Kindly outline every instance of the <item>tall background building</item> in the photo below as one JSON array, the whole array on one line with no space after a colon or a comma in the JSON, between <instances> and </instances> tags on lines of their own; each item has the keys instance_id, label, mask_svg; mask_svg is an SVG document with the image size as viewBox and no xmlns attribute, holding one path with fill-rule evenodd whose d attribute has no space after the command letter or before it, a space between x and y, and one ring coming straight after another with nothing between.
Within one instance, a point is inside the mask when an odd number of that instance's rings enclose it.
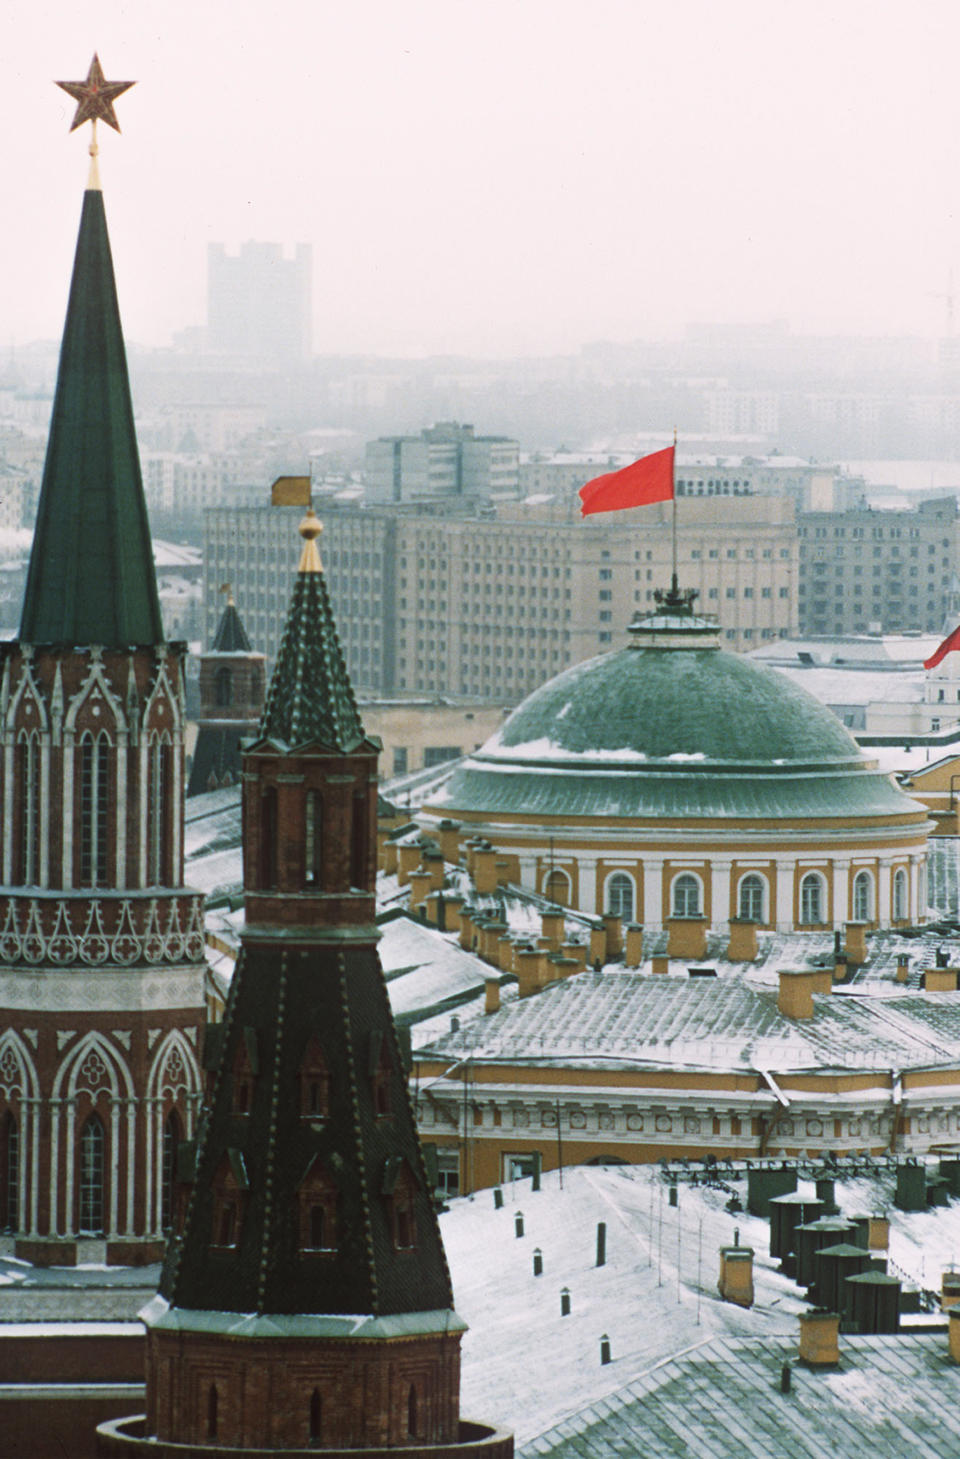
<instances>
[{"instance_id":1,"label":"tall background building","mask_svg":"<svg viewBox=\"0 0 960 1459\"><path fill-rule=\"evenodd\" d=\"M292 259L284 258L281 246L275 242L244 242L236 255L228 254L223 243L211 243L208 248L208 349L216 353L251 357L262 363L304 360L311 351L312 269L312 246L298 243Z\"/></svg>"}]
</instances>

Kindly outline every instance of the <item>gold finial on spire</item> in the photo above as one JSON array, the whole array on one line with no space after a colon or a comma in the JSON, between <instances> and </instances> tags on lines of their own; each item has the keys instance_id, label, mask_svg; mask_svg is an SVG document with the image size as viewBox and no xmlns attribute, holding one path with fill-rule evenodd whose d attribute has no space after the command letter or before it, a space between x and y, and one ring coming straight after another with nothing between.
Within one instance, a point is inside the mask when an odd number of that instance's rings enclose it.
<instances>
[{"instance_id":1,"label":"gold finial on spire","mask_svg":"<svg viewBox=\"0 0 960 1459\"><path fill-rule=\"evenodd\" d=\"M229 581L219 586L218 592L226 594L226 607L231 607L235 606L235 602L232 591L232 585Z\"/></svg>"},{"instance_id":2,"label":"gold finial on spire","mask_svg":"<svg viewBox=\"0 0 960 1459\"><path fill-rule=\"evenodd\" d=\"M323 531L322 524L311 506L299 525L299 532L304 541L297 572L322 572L322 565L317 545L317 540Z\"/></svg>"}]
</instances>

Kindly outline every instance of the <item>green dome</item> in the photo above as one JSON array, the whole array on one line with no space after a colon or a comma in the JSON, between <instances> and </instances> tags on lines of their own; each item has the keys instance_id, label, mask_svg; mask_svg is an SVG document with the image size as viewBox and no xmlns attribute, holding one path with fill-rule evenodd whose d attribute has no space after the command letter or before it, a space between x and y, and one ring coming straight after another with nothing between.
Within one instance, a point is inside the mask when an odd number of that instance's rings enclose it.
<instances>
[{"instance_id":1,"label":"green dome","mask_svg":"<svg viewBox=\"0 0 960 1459\"><path fill-rule=\"evenodd\" d=\"M775 670L719 649L715 624L662 616L635 623L633 645L573 666L531 694L482 748L457 767L426 808L448 816L463 813L504 822L515 816L643 820L661 818L768 821L926 818L925 808L898 788L887 774L871 767L850 734L828 708Z\"/></svg>"},{"instance_id":2,"label":"green dome","mask_svg":"<svg viewBox=\"0 0 960 1459\"><path fill-rule=\"evenodd\" d=\"M580 756L679 763L681 756L696 756L699 762L752 765L783 764L802 765L860 761L862 752L830 709L775 670L730 653L710 648L673 649L627 647L571 667L530 695L480 753L513 759L512 749L525 758Z\"/></svg>"}]
</instances>

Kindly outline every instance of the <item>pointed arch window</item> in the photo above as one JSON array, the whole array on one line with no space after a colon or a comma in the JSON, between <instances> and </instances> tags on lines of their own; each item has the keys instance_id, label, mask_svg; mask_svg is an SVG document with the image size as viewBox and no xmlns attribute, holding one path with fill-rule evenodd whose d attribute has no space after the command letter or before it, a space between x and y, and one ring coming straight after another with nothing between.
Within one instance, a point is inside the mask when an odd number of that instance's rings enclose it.
<instances>
[{"instance_id":1,"label":"pointed arch window","mask_svg":"<svg viewBox=\"0 0 960 1459\"><path fill-rule=\"evenodd\" d=\"M0 1216L3 1231L15 1231L19 1227L20 1157L19 1127L13 1112L8 1110L2 1122L0 1150Z\"/></svg>"},{"instance_id":2,"label":"pointed arch window","mask_svg":"<svg viewBox=\"0 0 960 1459\"><path fill-rule=\"evenodd\" d=\"M764 921L764 899L765 883L761 876L752 873L743 877L739 886L739 915L741 919L759 923Z\"/></svg>"},{"instance_id":3,"label":"pointed arch window","mask_svg":"<svg viewBox=\"0 0 960 1459\"><path fill-rule=\"evenodd\" d=\"M150 743L150 770L148 878L149 885L169 885L172 881L172 868L170 864L170 829L172 774L172 747L165 734L163 737L153 736Z\"/></svg>"},{"instance_id":4,"label":"pointed arch window","mask_svg":"<svg viewBox=\"0 0 960 1459\"><path fill-rule=\"evenodd\" d=\"M893 884L893 918L897 921L906 921L908 916L907 877L904 868L900 868L894 873Z\"/></svg>"},{"instance_id":5,"label":"pointed arch window","mask_svg":"<svg viewBox=\"0 0 960 1459\"><path fill-rule=\"evenodd\" d=\"M161 1229L166 1232L172 1228L175 1204L174 1198L175 1187L177 1151L182 1138L180 1121L176 1111L171 1110L163 1126L161 1186Z\"/></svg>"},{"instance_id":6,"label":"pointed arch window","mask_svg":"<svg viewBox=\"0 0 960 1459\"><path fill-rule=\"evenodd\" d=\"M87 730L80 739L80 885L86 887L105 886L108 880L107 845L109 798L108 776L109 768L109 739L103 731L94 736Z\"/></svg>"},{"instance_id":7,"label":"pointed arch window","mask_svg":"<svg viewBox=\"0 0 960 1459\"><path fill-rule=\"evenodd\" d=\"M40 744L37 732L22 732L18 746L19 772L18 796L21 810L17 856L16 881L22 885L34 885L39 883L40 812Z\"/></svg>"},{"instance_id":8,"label":"pointed arch window","mask_svg":"<svg viewBox=\"0 0 960 1459\"><path fill-rule=\"evenodd\" d=\"M305 833L304 837L305 859L305 885L319 888L322 880L323 835L322 827L323 815L323 800L319 791L310 790L306 792L305 807Z\"/></svg>"},{"instance_id":9,"label":"pointed arch window","mask_svg":"<svg viewBox=\"0 0 960 1459\"><path fill-rule=\"evenodd\" d=\"M104 1226L105 1134L103 1123L95 1112L89 1116L82 1129L80 1139L79 1222L79 1232L84 1235L103 1235Z\"/></svg>"}]
</instances>

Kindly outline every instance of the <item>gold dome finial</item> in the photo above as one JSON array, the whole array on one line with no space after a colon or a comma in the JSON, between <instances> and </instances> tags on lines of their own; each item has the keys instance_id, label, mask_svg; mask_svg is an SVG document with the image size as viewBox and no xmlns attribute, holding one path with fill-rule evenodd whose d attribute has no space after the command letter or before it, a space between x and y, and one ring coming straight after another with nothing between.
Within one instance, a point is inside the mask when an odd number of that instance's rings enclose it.
<instances>
[{"instance_id":1,"label":"gold dome finial","mask_svg":"<svg viewBox=\"0 0 960 1459\"><path fill-rule=\"evenodd\" d=\"M310 572L322 572L322 565L317 545L317 541L323 530L322 524L311 506L298 526L299 533L304 540L304 545L302 550L298 569L299 573Z\"/></svg>"}]
</instances>

